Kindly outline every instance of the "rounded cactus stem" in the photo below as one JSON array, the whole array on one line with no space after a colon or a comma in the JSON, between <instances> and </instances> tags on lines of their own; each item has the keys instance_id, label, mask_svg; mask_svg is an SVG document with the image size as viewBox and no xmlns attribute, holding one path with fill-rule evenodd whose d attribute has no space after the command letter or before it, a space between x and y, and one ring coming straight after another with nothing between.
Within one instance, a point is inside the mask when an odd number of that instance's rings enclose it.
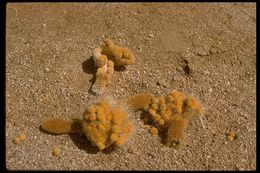
<instances>
[{"instance_id":1,"label":"rounded cactus stem","mask_svg":"<svg viewBox=\"0 0 260 173\"><path fill-rule=\"evenodd\" d=\"M128 65L133 63L135 59L132 53L128 48L120 47L114 44L112 40L108 39L105 39L103 46L102 44L102 49L101 53L109 57L114 63L117 66L124 65L122 66Z\"/></svg>"},{"instance_id":2,"label":"rounded cactus stem","mask_svg":"<svg viewBox=\"0 0 260 173\"><path fill-rule=\"evenodd\" d=\"M78 133L82 133L81 131L81 127L80 123L82 123L78 120L79 121L66 120L59 118L55 118L46 121L41 124L41 128L48 133L53 134L61 134Z\"/></svg>"},{"instance_id":3,"label":"rounded cactus stem","mask_svg":"<svg viewBox=\"0 0 260 173\"><path fill-rule=\"evenodd\" d=\"M146 110L148 109L151 102L152 102L152 97L153 99L154 95L147 93L141 93L143 94L139 94L134 96L130 98L129 99L127 102L130 107L134 109L141 109Z\"/></svg>"},{"instance_id":4,"label":"rounded cactus stem","mask_svg":"<svg viewBox=\"0 0 260 173\"><path fill-rule=\"evenodd\" d=\"M128 138L129 134L133 132L133 126L132 122L129 121L123 109L118 107L114 107L114 106L107 103L109 102L103 100L96 104L95 103L95 107L97 112L97 119L93 121L84 120L82 124L83 131L86 136L88 139L92 144L92 145L96 146L101 150L105 149L114 144L117 146L122 146Z\"/></svg>"},{"instance_id":5,"label":"rounded cactus stem","mask_svg":"<svg viewBox=\"0 0 260 173\"><path fill-rule=\"evenodd\" d=\"M107 64L104 65L104 66L97 69L97 73L95 74L96 78L96 79L92 87L92 92L97 95L101 95L106 87L109 81L110 81L111 76L112 75L107 73Z\"/></svg>"},{"instance_id":6,"label":"rounded cactus stem","mask_svg":"<svg viewBox=\"0 0 260 173\"><path fill-rule=\"evenodd\" d=\"M181 117L172 117L168 122L167 124L168 128L166 140L166 145L170 147L175 146L177 146L181 144L184 138L184 130L186 129L187 125L187 120Z\"/></svg>"},{"instance_id":7,"label":"rounded cactus stem","mask_svg":"<svg viewBox=\"0 0 260 173\"><path fill-rule=\"evenodd\" d=\"M114 142L118 140L118 136L119 135L112 133L110 137L111 142Z\"/></svg>"}]
</instances>

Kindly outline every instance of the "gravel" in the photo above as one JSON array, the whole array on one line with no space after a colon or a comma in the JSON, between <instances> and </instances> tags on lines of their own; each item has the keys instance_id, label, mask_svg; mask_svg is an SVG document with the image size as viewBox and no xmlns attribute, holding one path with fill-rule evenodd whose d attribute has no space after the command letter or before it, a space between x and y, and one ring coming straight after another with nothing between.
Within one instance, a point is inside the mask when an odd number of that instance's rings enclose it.
<instances>
[{"instance_id":1,"label":"gravel","mask_svg":"<svg viewBox=\"0 0 260 173\"><path fill-rule=\"evenodd\" d=\"M10 170L256 170L256 32L256 3L250 3L9 3L7 6L6 21L6 167ZM111 82L105 90L104 95L117 99L126 98L134 94L145 92L150 92L159 96L167 93L174 89L193 95L200 100L206 109L203 128L200 120L193 120L187 128L184 142L179 149L169 148L163 145L159 136L152 136L147 129L142 127L143 123L140 117L141 112L133 112L128 115L136 125L136 131L124 146L108 153L97 151L91 147L85 136L68 134L57 136L44 133L39 130L39 125L48 118L57 117L66 119L81 118L84 111L89 104L100 99L89 92L94 74L84 71L83 66L84 62L90 58L92 49L99 46L103 42L103 37L110 37L114 42L131 49L136 57L135 63L129 66L123 71L116 71L113 75ZM13 138L22 133L26 134L26 140L18 144L13 144ZM239 137L230 142L224 133L232 131ZM59 147L61 151L59 157L53 156L52 151L55 146Z\"/></svg>"}]
</instances>

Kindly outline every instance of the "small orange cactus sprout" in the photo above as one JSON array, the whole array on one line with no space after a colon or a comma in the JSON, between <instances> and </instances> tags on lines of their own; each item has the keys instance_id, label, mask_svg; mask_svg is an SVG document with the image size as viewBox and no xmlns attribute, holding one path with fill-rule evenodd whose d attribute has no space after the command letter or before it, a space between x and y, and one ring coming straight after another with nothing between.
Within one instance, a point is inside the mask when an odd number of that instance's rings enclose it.
<instances>
[{"instance_id":1,"label":"small orange cactus sprout","mask_svg":"<svg viewBox=\"0 0 260 173\"><path fill-rule=\"evenodd\" d=\"M55 146L53 149L53 155L57 157L59 157L61 153L61 149L59 147Z\"/></svg>"},{"instance_id":2,"label":"small orange cactus sprout","mask_svg":"<svg viewBox=\"0 0 260 173\"><path fill-rule=\"evenodd\" d=\"M18 144L22 141L21 140L20 136L16 136L13 140L14 144Z\"/></svg>"},{"instance_id":3,"label":"small orange cactus sprout","mask_svg":"<svg viewBox=\"0 0 260 173\"><path fill-rule=\"evenodd\" d=\"M92 145L96 146L101 150L102 150L114 144L117 146L121 146L125 143L128 138L129 134L133 131L133 124L128 120L126 115L124 111L120 108L118 107L114 107L111 105L106 101L101 101L103 102L95 105L94 104L96 111L97 115L97 119L93 121L89 118L85 119L84 120L82 124L84 134L86 135L89 141L91 141ZM86 113L90 116L92 115L90 114Z\"/></svg>"},{"instance_id":4,"label":"small orange cactus sprout","mask_svg":"<svg viewBox=\"0 0 260 173\"><path fill-rule=\"evenodd\" d=\"M233 141L233 140L237 139L237 134L233 131L228 132L226 133L227 137L227 138L229 141Z\"/></svg>"},{"instance_id":5,"label":"small orange cactus sprout","mask_svg":"<svg viewBox=\"0 0 260 173\"><path fill-rule=\"evenodd\" d=\"M14 143L17 144L18 144L23 141L27 138L27 135L24 133L23 133L18 136L16 136L13 140Z\"/></svg>"},{"instance_id":6,"label":"small orange cactus sprout","mask_svg":"<svg viewBox=\"0 0 260 173\"><path fill-rule=\"evenodd\" d=\"M158 133L158 132L157 128L153 127L150 128L150 133L153 135L157 135Z\"/></svg>"},{"instance_id":7,"label":"small orange cactus sprout","mask_svg":"<svg viewBox=\"0 0 260 173\"><path fill-rule=\"evenodd\" d=\"M23 133L18 136L20 136L20 140L23 141L27 138L27 135L24 133Z\"/></svg>"}]
</instances>

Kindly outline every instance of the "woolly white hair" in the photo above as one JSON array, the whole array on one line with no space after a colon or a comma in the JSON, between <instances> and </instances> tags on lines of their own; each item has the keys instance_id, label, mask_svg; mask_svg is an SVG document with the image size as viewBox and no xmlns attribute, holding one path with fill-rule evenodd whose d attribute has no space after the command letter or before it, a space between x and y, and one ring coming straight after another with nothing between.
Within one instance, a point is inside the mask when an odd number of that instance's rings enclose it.
<instances>
[{"instance_id":1,"label":"woolly white hair","mask_svg":"<svg viewBox=\"0 0 260 173\"><path fill-rule=\"evenodd\" d=\"M108 102L112 108L115 107L117 107L121 109L125 112L127 116L134 112L135 111L131 109L127 103L127 99L119 99L114 97L110 95L104 95L99 97L95 100L95 104L96 103L103 101L108 101Z\"/></svg>"}]
</instances>

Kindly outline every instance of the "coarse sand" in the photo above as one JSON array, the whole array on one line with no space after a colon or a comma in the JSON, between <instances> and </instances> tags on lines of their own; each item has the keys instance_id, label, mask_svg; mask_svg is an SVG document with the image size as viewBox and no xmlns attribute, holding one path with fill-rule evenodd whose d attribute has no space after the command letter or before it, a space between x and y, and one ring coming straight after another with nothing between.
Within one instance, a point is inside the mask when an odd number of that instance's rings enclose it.
<instances>
[{"instance_id":1,"label":"coarse sand","mask_svg":"<svg viewBox=\"0 0 260 173\"><path fill-rule=\"evenodd\" d=\"M6 10L6 145L6 167L10 170L256 170L256 3L8 3ZM110 38L118 45L129 48L136 58L135 63L115 72L103 95L118 99L126 98L135 94L146 92L153 93L158 96L163 95L174 89L192 95L201 101L206 109L202 124L200 120L193 120L186 129L184 142L179 149L166 147L161 141L159 135L151 135L140 118L141 111L133 112L127 116L136 124L136 131L121 149L100 151L90 145L85 136L72 134L54 135L43 133L39 128L40 124L48 118L56 117L66 119L81 118L87 106L99 98L89 92L93 78L93 69L90 57L93 49L100 46L105 38ZM26 135L26 139L18 144L14 144L13 139L22 133ZM53 155L54 147L58 148L59 158ZM229 132L235 133L236 137L226 137Z\"/></svg>"}]
</instances>

